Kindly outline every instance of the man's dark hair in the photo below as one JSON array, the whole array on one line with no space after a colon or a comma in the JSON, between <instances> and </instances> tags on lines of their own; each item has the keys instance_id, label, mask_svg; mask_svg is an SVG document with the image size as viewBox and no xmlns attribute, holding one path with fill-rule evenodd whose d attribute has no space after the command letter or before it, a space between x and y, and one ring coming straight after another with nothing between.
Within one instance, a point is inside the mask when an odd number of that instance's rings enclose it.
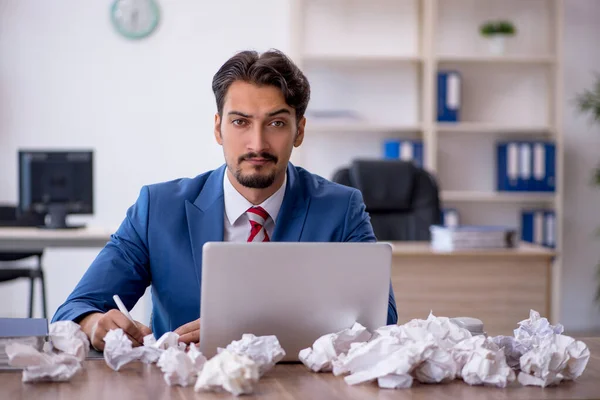
<instances>
[{"instance_id":1,"label":"man's dark hair","mask_svg":"<svg viewBox=\"0 0 600 400\"><path fill-rule=\"evenodd\" d=\"M261 54L255 51L243 51L236 54L223 64L213 78L212 87L216 100L218 113L222 117L223 106L226 94L231 84L236 81L243 81L261 86L265 85L274 86L280 89L288 105L295 109L297 122L304 116L310 97L310 86L308 80L299 68L284 54L280 51L272 49Z\"/></svg>"}]
</instances>

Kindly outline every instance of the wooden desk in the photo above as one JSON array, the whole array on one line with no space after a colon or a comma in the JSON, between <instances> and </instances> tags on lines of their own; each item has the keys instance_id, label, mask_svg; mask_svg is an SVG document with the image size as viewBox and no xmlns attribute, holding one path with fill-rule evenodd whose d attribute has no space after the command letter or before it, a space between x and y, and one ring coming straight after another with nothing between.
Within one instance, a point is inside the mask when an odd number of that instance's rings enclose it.
<instances>
[{"instance_id":1,"label":"wooden desk","mask_svg":"<svg viewBox=\"0 0 600 400\"><path fill-rule=\"evenodd\" d=\"M348 386L342 377L335 377L329 373L312 373L302 365L278 365L259 381L254 395L239 397L245 399L352 399L451 399L587 399L600 397L600 338L582 338L591 350L591 358L583 375L574 382L565 382L558 386L543 389L538 387L525 387L515 382L505 389L477 386L470 386L457 379L449 384L425 385L415 383L411 389L395 390L380 389L374 384L367 384L356 386ZM138 362L127 365L119 372L112 371L103 360L87 360L84 365L84 370L67 383L51 383L25 384L21 382L21 372L0 372L0 397L13 400L20 399L164 399L201 399L234 398L229 393L195 393L192 388L170 387L164 382L160 369L155 365L145 365Z\"/></svg>"},{"instance_id":2,"label":"wooden desk","mask_svg":"<svg viewBox=\"0 0 600 400\"><path fill-rule=\"evenodd\" d=\"M114 230L89 227L78 229L57 230L21 227L2 227L0 230L0 251L32 251L49 248L63 247L64 248L94 248L103 247L109 241L110 237Z\"/></svg>"},{"instance_id":3,"label":"wooden desk","mask_svg":"<svg viewBox=\"0 0 600 400\"><path fill-rule=\"evenodd\" d=\"M393 242L392 280L399 316L399 323L404 323L413 318L425 319L431 310L436 316L468 316L481 319L484 323L486 331L492 335L506 334L511 335L518 322L529 317L529 310L534 309L547 318L551 319L551 293L552 261L555 253L546 248L522 243L518 248L495 250L473 250L444 253L434 252L426 242Z\"/></svg>"}]
</instances>

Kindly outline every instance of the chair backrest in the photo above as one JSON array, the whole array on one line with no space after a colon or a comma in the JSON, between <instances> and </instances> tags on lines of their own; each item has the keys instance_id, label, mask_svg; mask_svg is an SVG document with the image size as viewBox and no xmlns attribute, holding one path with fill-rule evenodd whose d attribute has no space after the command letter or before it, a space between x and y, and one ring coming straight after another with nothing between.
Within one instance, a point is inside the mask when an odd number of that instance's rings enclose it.
<instances>
[{"instance_id":1,"label":"chair backrest","mask_svg":"<svg viewBox=\"0 0 600 400\"><path fill-rule=\"evenodd\" d=\"M32 212L24 214L23 213L19 213L18 208L14 205L0 205L0 226L9 227L9 226L20 227L35 227L40 226L44 224L44 215L38 214Z\"/></svg>"},{"instance_id":2,"label":"chair backrest","mask_svg":"<svg viewBox=\"0 0 600 400\"><path fill-rule=\"evenodd\" d=\"M43 216L39 214L19 214L17 207L13 205L0 205L0 227L35 227L43 224ZM41 250L36 252L17 253L11 252L0 252L0 261L15 261L34 256L40 256L44 253Z\"/></svg>"},{"instance_id":3,"label":"chair backrest","mask_svg":"<svg viewBox=\"0 0 600 400\"><path fill-rule=\"evenodd\" d=\"M333 181L341 184L359 189L362 194L367 211L370 215L374 232L378 240L403 241L419 241L430 240L430 225L439 224L441 216L438 184L434 177L425 169L417 167L411 162L396 160L354 160L349 167L338 170L333 177Z\"/></svg>"}]
</instances>

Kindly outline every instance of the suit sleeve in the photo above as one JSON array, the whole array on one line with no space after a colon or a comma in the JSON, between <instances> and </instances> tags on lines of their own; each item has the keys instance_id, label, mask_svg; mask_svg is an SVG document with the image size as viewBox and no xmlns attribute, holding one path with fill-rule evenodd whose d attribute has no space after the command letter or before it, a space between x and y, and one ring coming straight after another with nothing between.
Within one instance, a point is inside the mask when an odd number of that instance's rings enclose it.
<instances>
[{"instance_id":1,"label":"suit sleeve","mask_svg":"<svg viewBox=\"0 0 600 400\"><path fill-rule=\"evenodd\" d=\"M351 195L347 210L344 231L344 242L376 242L377 240L374 234L369 215L366 211L361 192L355 189ZM398 318L396 304L392 285L390 281L387 325L397 324Z\"/></svg>"},{"instance_id":2,"label":"suit sleeve","mask_svg":"<svg viewBox=\"0 0 600 400\"><path fill-rule=\"evenodd\" d=\"M116 307L112 296L118 294L127 308L131 309L143 294L151 282L149 266L148 237L149 190L145 186L141 191L137 202L129 208L122 224L93 262L66 301L59 308L53 318L52 322L63 320L78 321L87 314L94 312L106 312Z\"/></svg>"}]
</instances>

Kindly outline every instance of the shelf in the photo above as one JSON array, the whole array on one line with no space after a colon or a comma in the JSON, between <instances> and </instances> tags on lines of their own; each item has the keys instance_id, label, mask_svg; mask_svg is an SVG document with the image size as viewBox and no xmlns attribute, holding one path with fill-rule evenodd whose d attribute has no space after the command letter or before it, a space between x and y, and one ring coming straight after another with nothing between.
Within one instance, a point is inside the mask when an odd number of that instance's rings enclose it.
<instances>
[{"instance_id":1,"label":"shelf","mask_svg":"<svg viewBox=\"0 0 600 400\"><path fill-rule=\"evenodd\" d=\"M421 56L411 55L330 55L324 54L324 55L313 54L315 55L306 55L302 57L302 60L305 65L330 65L347 66L351 67L356 66L382 66L406 63L418 63L422 61Z\"/></svg>"},{"instance_id":2,"label":"shelf","mask_svg":"<svg viewBox=\"0 0 600 400\"><path fill-rule=\"evenodd\" d=\"M441 191L441 197L442 201L451 202L470 202L493 203L503 203L507 204L512 203L524 203L528 204L532 203L536 204L545 203L545 204L554 202L556 194L551 192L547 193L527 192L499 192L477 191Z\"/></svg>"},{"instance_id":3,"label":"shelf","mask_svg":"<svg viewBox=\"0 0 600 400\"><path fill-rule=\"evenodd\" d=\"M556 61L556 57L549 55L506 55L502 56L484 55L475 55L471 56L465 55L441 55L436 57L437 63L473 63L496 64L552 64Z\"/></svg>"},{"instance_id":4,"label":"shelf","mask_svg":"<svg viewBox=\"0 0 600 400\"><path fill-rule=\"evenodd\" d=\"M552 128L548 126L514 126L491 123L445 123L437 123L436 130L441 133L481 133L485 134L489 133L514 134L542 134L551 135L554 133Z\"/></svg>"},{"instance_id":5,"label":"shelf","mask_svg":"<svg viewBox=\"0 0 600 400\"><path fill-rule=\"evenodd\" d=\"M309 118L307 122L306 130L310 132L339 133L343 134L344 133L419 133L423 128L419 125L380 124L374 124L358 122L354 123L350 122L338 123L325 123L323 122L311 123Z\"/></svg>"}]
</instances>

